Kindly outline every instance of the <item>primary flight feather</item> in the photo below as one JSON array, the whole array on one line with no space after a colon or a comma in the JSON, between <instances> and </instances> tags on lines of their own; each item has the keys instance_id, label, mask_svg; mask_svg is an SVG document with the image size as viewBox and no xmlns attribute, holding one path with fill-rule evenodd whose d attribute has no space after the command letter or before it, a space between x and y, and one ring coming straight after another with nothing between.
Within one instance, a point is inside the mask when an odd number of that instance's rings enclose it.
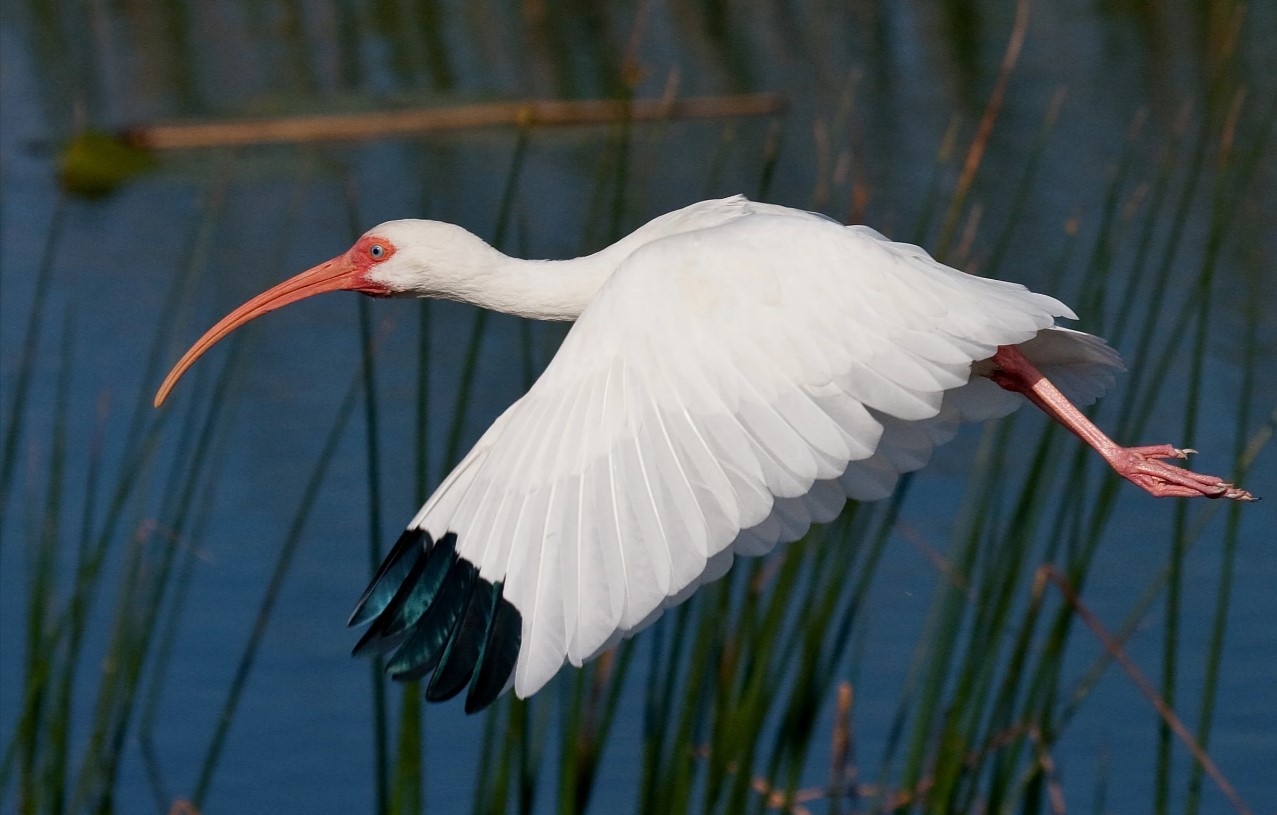
<instances>
[{"instance_id":1,"label":"primary flight feather","mask_svg":"<svg viewBox=\"0 0 1277 815\"><path fill-rule=\"evenodd\" d=\"M460 227L433 221L395 220L372 228L347 252L257 296L210 329L175 366L156 395L157 406L193 361L232 329L268 311L323 291L352 290L376 296L439 296L530 318L576 321L553 360L526 395L499 417L414 517L360 601L350 623L370 625L355 651L392 651L386 668L399 679L431 677L425 694L434 701L467 691L466 710L481 710L509 687L525 698L546 684L567 660L576 666L644 627L702 583L723 576L735 555L760 555L838 514L847 499L874 500L890 494L900 474L924 467L933 448L951 438L959 423L1004 416L1026 397L1098 450L1118 473L1155 495L1253 498L1245 491L1165 462L1191 453L1166 445L1126 448L1111 442L1077 410L1110 387L1121 360L1101 339L1053 324L1075 315L1059 301L1016 284L972 276L938 263L917 246L892 242L865 226L845 226L815 214L735 197L698 203L659 217L595 255L566 261L529 261L507 257Z\"/></svg>"}]
</instances>

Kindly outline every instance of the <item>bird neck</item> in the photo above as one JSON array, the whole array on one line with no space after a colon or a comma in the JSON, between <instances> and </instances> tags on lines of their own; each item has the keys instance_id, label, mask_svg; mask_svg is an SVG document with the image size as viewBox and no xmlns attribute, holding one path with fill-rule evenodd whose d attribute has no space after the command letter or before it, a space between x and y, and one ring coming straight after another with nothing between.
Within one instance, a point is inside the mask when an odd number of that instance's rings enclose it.
<instances>
[{"instance_id":1,"label":"bird neck","mask_svg":"<svg viewBox=\"0 0 1277 815\"><path fill-rule=\"evenodd\" d=\"M594 297L615 266L603 253L569 260L526 260L507 256L493 249L494 255L486 269L473 279L477 285L467 291L457 293L455 298L485 308L530 319L572 321L577 318Z\"/></svg>"}]
</instances>

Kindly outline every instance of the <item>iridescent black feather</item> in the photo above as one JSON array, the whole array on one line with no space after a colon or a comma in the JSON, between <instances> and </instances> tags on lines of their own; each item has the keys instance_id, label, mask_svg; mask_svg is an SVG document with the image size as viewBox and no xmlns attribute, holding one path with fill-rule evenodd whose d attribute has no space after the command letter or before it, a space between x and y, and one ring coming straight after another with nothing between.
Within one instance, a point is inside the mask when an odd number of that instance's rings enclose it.
<instances>
[{"instance_id":1,"label":"iridescent black feather","mask_svg":"<svg viewBox=\"0 0 1277 815\"><path fill-rule=\"evenodd\" d=\"M348 626L355 626L367 623L382 612L398 590L418 556L427 549L422 543L430 537L422 530L409 529L402 534L382 563L348 620Z\"/></svg>"},{"instance_id":2,"label":"iridescent black feather","mask_svg":"<svg viewBox=\"0 0 1277 815\"><path fill-rule=\"evenodd\" d=\"M351 625L372 621L368 629L353 650L355 654L380 653L394 649L385 670L398 680L415 680L434 672L425 692L429 701L442 701L453 697L469 686L464 709L471 714L496 701L509 682L519 655L522 625L520 612L504 597L502 583L494 584L479 576L476 566L457 554L455 533L447 533L436 544L425 531L409 530L396 543L351 616Z\"/></svg>"},{"instance_id":3,"label":"iridescent black feather","mask_svg":"<svg viewBox=\"0 0 1277 815\"><path fill-rule=\"evenodd\" d=\"M520 612L503 597L503 586L499 582L495 587L495 610L487 635L486 641L466 699L465 707L466 713L474 713L495 701L504 689L517 663L521 645L522 625Z\"/></svg>"}]
</instances>

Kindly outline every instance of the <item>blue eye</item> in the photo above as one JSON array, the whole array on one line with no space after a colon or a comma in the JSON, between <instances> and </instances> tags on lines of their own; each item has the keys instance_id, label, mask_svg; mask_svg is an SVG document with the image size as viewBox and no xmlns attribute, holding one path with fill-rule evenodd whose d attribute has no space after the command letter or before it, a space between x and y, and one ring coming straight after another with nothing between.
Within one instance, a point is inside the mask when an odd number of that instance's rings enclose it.
<instances>
[{"instance_id":1,"label":"blue eye","mask_svg":"<svg viewBox=\"0 0 1277 815\"><path fill-rule=\"evenodd\" d=\"M380 244L373 244L369 249L370 256L374 259L380 259L384 257L386 253L385 247Z\"/></svg>"}]
</instances>

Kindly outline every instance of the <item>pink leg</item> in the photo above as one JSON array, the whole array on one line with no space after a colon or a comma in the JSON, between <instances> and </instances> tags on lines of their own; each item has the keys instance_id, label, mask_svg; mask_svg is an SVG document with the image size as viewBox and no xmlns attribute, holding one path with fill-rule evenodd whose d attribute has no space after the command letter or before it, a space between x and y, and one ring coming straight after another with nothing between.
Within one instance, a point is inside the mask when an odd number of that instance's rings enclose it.
<instances>
[{"instance_id":1,"label":"pink leg","mask_svg":"<svg viewBox=\"0 0 1277 815\"><path fill-rule=\"evenodd\" d=\"M1165 445L1122 447L1111 440L1079 410L1014 346L1001 346L992 360L996 367L988 374L989 378L1001 387L1022 394L1047 414L1095 449L1118 474L1155 496L1226 498L1245 501L1256 500L1250 493L1213 476L1200 475L1186 469L1166 463L1163 459L1186 459L1193 450L1184 450Z\"/></svg>"}]
</instances>

